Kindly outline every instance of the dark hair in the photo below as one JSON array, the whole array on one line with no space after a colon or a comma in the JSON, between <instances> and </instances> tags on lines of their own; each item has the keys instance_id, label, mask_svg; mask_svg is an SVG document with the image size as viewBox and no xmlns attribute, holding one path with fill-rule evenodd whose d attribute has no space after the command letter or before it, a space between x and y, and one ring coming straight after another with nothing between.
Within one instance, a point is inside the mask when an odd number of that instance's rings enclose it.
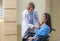
<instances>
[{"instance_id":1,"label":"dark hair","mask_svg":"<svg viewBox=\"0 0 60 41\"><path fill-rule=\"evenodd\" d=\"M50 33L52 31L51 20L51 15L48 13L44 13L45 16L47 20L46 23L50 28L51 29Z\"/></svg>"},{"instance_id":2,"label":"dark hair","mask_svg":"<svg viewBox=\"0 0 60 41\"><path fill-rule=\"evenodd\" d=\"M29 2L28 5L27 9L31 9L29 8L33 7L31 8L35 9L35 6L33 2Z\"/></svg>"}]
</instances>

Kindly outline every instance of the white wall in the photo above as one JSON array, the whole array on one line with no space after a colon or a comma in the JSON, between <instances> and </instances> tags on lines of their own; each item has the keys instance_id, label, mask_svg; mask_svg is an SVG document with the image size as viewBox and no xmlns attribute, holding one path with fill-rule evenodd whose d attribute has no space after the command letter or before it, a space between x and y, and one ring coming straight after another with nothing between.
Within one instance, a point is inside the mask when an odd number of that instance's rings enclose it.
<instances>
[{"instance_id":1,"label":"white wall","mask_svg":"<svg viewBox=\"0 0 60 41\"><path fill-rule=\"evenodd\" d=\"M31 1L35 3L36 9L38 10L39 16L39 20L41 16L45 11L46 4L45 6L46 2L46 0L18 0L18 7L16 8L18 8L17 21L19 25L21 24L22 20L22 12L26 9L27 3L31 2Z\"/></svg>"}]
</instances>

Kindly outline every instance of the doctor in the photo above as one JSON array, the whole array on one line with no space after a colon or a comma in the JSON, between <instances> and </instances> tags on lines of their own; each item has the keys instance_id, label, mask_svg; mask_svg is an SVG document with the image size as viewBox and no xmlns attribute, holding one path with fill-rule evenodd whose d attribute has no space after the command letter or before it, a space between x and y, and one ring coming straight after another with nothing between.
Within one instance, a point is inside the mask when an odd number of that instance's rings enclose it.
<instances>
[{"instance_id":1,"label":"doctor","mask_svg":"<svg viewBox=\"0 0 60 41\"><path fill-rule=\"evenodd\" d=\"M28 30L28 28L33 28L35 24L37 24L39 21L38 17L38 13L35 9L35 6L33 2L29 2L27 9L23 11L23 15L22 28L22 39L23 39L25 35Z\"/></svg>"}]
</instances>

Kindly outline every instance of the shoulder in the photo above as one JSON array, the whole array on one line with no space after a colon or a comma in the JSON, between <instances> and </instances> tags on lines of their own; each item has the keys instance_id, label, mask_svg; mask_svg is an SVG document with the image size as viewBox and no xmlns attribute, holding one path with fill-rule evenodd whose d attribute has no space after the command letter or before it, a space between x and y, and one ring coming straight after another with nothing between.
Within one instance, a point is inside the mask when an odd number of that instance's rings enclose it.
<instances>
[{"instance_id":1,"label":"shoulder","mask_svg":"<svg viewBox=\"0 0 60 41\"><path fill-rule=\"evenodd\" d=\"M35 16L38 16L38 12L39 11L35 10L33 12Z\"/></svg>"},{"instance_id":2,"label":"shoulder","mask_svg":"<svg viewBox=\"0 0 60 41\"><path fill-rule=\"evenodd\" d=\"M23 13L24 14L28 14L28 10L24 10Z\"/></svg>"},{"instance_id":3,"label":"shoulder","mask_svg":"<svg viewBox=\"0 0 60 41\"><path fill-rule=\"evenodd\" d=\"M42 25L41 28L48 29L46 28L51 28L49 26L45 24L46 25Z\"/></svg>"},{"instance_id":4,"label":"shoulder","mask_svg":"<svg viewBox=\"0 0 60 41\"><path fill-rule=\"evenodd\" d=\"M46 30L47 29L49 29L51 28L47 25L45 25Z\"/></svg>"},{"instance_id":5,"label":"shoulder","mask_svg":"<svg viewBox=\"0 0 60 41\"><path fill-rule=\"evenodd\" d=\"M34 13L38 13L38 11L36 10L34 10Z\"/></svg>"}]
</instances>

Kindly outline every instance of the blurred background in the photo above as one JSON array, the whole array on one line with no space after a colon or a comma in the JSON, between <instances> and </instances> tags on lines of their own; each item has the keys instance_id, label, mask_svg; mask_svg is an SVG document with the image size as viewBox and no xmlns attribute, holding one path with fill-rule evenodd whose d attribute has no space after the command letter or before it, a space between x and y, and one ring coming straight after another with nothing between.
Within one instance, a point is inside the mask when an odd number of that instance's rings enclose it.
<instances>
[{"instance_id":1,"label":"blurred background","mask_svg":"<svg viewBox=\"0 0 60 41\"><path fill-rule=\"evenodd\" d=\"M59 33L60 29L60 0L0 0L0 41L22 41L21 36L21 29L22 17L22 13L26 8L28 3L30 2L34 2L36 8L34 8L38 11L39 17L39 21L41 18L42 14L46 12L51 14L52 28L53 28L56 30L51 32L53 33L50 34L50 36L49 40L52 41L60 41L60 31Z\"/></svg>"}]
</instances>

